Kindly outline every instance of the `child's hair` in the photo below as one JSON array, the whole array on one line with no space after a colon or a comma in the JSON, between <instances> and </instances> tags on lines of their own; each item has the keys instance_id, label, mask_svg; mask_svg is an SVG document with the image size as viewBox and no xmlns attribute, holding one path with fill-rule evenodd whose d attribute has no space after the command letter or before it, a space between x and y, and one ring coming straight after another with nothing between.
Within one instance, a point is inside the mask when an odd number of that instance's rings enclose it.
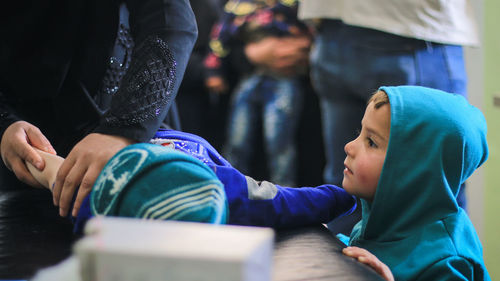
<instances>
[{"instance_id":1,"label":"child's hair","mask_svg":"<svg viewBox=\"0 0 500 281\"><path fill-rule=\"evenodd\" d=\"M371 96L367 103L367 104L371 104L369 103L374 102L374 107L377 109L386 104L390 104L388 96L384 91L380 90L378 90Z\"/></svg>"}]
</instances>

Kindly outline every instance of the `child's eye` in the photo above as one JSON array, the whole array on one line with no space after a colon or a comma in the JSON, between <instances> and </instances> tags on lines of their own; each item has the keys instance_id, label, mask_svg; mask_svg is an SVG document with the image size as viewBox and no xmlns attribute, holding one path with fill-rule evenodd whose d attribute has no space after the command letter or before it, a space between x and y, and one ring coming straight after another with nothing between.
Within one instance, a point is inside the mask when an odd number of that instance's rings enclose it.
<instances>
[{"instance_id":1,"label":"child's eye","mask_svg":"<svg viewBox=\"0 0 500 281\"><path fill-rule=\"evenodd\" d=\"M369 146L374 148L378 147L376 143L370 138L367 138L368 144Z\"/></svg>"}]
</instances>

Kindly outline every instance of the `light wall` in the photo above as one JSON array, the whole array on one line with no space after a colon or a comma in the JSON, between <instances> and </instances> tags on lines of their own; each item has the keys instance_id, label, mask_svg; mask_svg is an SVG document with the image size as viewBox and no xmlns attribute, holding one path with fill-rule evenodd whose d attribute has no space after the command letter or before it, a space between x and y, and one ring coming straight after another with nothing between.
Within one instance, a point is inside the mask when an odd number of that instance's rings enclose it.
<instances>
[{"instance_id":1,"label":"light wall","mask_svg":"<svg viewBox=\"0 0 500 281\"><path fill-rule=\"evenodd\" d=\"M500 280L500 241L499 237L500 231L500 104L496 106L494 100L496 96L500 100L500 34L498 30L500 23L497 13L500 9L500 0L472 0L478 20L482 45L478 48L465 48L467 70L469 77L469 86L468 90L470 102L481 109L485 114L488 125L488 140L490 152L489 158L485 165L472 175L467 184L468 212L483 244L485 262L492 280Z\"/></svg>"},{"instance_id":2,"label":"light wall","mask_svg":"<svg viewBox=\"0 0 500 281\"><path fill-rule=\"evenodd\" d=\"M468 76L468 99L473 105L479 108L484 112L484 45L482 44L479 46L465 48L465 57ZM484 167L481 167L467 180L467 209L471 220L474 225L481 240L483 240L484 232ZM478 24L478 30L480 34L480 41L484 44L484 0L472 0L474 10Z\"/></svg>"},{"instance_id":3,"label":"light wall","mask_svg":"<svg viewBox=\"0 0 500 281\"><path fill-rule=\"evenodd\" d=\"M490 273L492 280L500 280L500 169L500 32L498 31L500 26L500 17L498 17L498 11L500 11L500 1L496 0L484 0L484 101L484 110L488 125L488 140L490 152L489 158L484 169L484 229L483 242L484 254L486 265ZM497 101L495 106L495 97Z\"/></svg>"}]
</instances>

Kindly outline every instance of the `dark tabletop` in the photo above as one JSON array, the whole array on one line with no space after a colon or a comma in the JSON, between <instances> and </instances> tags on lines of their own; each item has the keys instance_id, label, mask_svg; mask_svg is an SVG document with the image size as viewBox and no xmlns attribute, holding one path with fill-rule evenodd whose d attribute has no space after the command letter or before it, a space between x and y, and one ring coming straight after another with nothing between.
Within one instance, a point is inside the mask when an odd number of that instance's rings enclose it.
<instances>
[{"instance_id":1,"label":"dark tabletop","mask_svg":"<svg viewBox=\"0 0 500 281\"><path fill-rule=\"evenodd\" d=\"M0 188L0 279L27 279L33 276L37 270L57 263L68 257L71 253L71 246L79 238L72 235L72 226L69 221L58 216L58 210L51 204L52 200L49 191L31 188L19 183L15 178L5 181L10 177L3 172L0 177L4 183ZM337 239L324 227L319 226L277 231L273 263L273 280L279 281L292 280L381 280L373 270L342 254L343 244Z\"/></svg>"},{"instance_id":2,"label":"dark tabletop","mask_svg":"<svg viewBox=\"0 0 500 281\"><path fill-rule=\"evenodd\" d=\"M374 270L341 253L344 244L330 233L326 227L321 226L308 227L286 230L281 230L277 232L273 261L273 280L278 281L307 280L383 280Z\"/></svg>"}]
</instances>

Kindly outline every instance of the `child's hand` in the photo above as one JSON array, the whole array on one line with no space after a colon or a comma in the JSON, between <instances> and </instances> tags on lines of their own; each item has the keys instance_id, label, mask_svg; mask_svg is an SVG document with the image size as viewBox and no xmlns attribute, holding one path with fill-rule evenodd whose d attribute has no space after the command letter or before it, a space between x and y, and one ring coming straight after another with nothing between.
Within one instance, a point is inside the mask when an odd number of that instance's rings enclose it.
<instances>
[{"instance_id":1,"label":"child's hand","mask_svg":"<svg viewBox=\"0 0 500 281\"><path fill-rule=\"evenodd\" d=\"M368 265L371 267L380 275L386 280L391 281L395 281L391 271L388 266L383 263L374 255L365 249L357 247L346 247L341 251L346 255L352 257L356 259L360 262Z\"/></svg>"},{"instance_id":2,"label":"child's hand","mask_svg":"<svg viewBox=\"0 0 500 281\"><path fill-rule=\"evenodd\" d=\"M227 86L223 78L219 76L212 76L208 78L207 78L205 82L205 84L208 90L213 93L218 94L222 94L226 92L227 90Z\"/></svg>"}]
</instances>

